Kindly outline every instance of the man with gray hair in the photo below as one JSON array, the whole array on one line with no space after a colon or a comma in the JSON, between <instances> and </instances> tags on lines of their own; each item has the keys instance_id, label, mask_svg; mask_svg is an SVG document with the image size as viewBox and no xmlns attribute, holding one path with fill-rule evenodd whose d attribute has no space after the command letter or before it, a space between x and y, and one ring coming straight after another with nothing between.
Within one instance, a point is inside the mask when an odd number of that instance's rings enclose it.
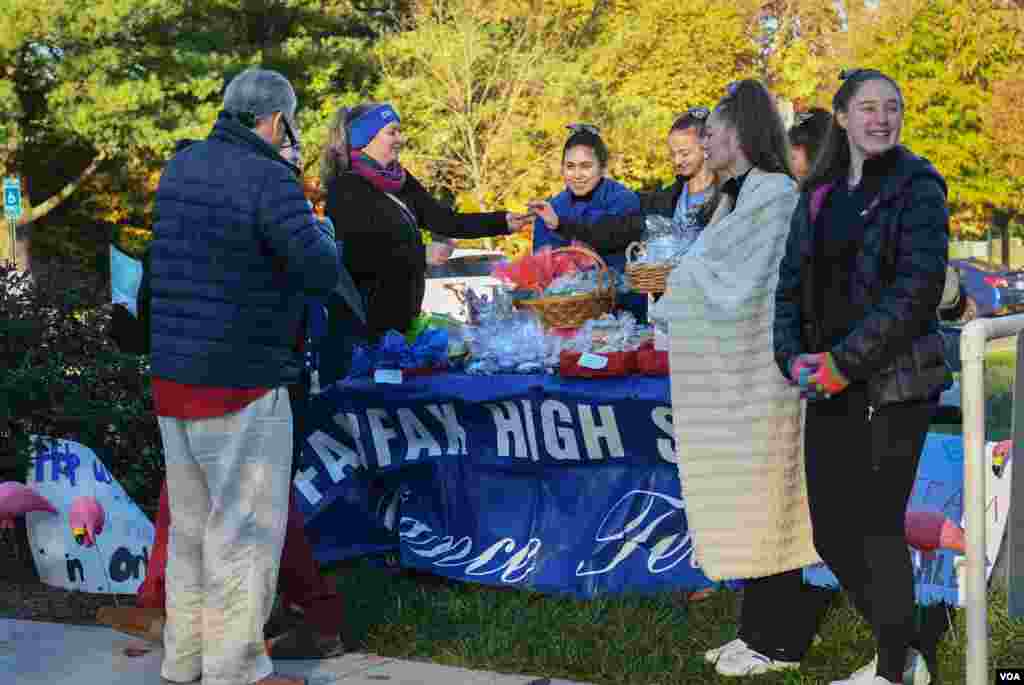
<instances>
[{"instance_id":1,"label":"man with gray hair","mask_svg":"<svg viewBox=\"0 0 1024 685\"><path fill-rule=\"evenodd\" d=\"M205 685L293 685L303 680L274 675L262 632L272 607L288 510L292 453L293 421L287 386L299 380L302 364L297 345L304 296L330 293L339 280L340 261L331 228L317 220L302 192L294 168L282 158L282 151L298 143L295 124L296 96L288 80L277 72L253 68L240 73L226 88L223 109L209 137L178 152L165 167L157 192L151 262L151 335L153 396L164 448L171 519L167 570L163 678L178 684L202 679Z\"/></svg>"}]
</instances>

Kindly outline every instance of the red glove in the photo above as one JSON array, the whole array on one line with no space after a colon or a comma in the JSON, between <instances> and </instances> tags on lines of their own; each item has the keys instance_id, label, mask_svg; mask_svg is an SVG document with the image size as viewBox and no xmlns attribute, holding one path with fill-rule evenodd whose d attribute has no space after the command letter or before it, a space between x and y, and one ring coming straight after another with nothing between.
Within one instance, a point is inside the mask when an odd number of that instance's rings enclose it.
<instances>
[{"instance_id":1,"label":"red glove","mask_svg":"<svg viewBox=\"0 0 1024 685\"><path fill-rule=\"evenodd\" d=\"M838 370L831 352L810 355L817 363L817 370L810 376L808 385L822 392L827 396L837 395L849 386L849 380Z\"/></svg>"}]
</instances>

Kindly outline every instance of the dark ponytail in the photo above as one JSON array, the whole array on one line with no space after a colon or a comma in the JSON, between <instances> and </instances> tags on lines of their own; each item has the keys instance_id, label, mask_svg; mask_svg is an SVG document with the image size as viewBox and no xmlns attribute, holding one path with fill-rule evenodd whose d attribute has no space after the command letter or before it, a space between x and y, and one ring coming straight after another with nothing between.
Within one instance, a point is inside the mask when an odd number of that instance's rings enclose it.
<instances>
[{"instance_id":1,"label":"dark ponytail","mask_svg":"<svg viewBox=\"0 0 1024 685\"><path fill-rule=\"evenodd\" d=\"M804 148L809 164L813 164L822 148L832 122L832 115L827 110L820 108L813 108L805 112L797 114L797 121L789 130L789 140L791 148L796 147Z\"/></svg>"},{"instance_id":2,"label":"dark ponytail","mask_svg":"<svg viewBox=\"0 0 1024 685\"><path fill-rule=\"evenodd\" d=\"M782 173L792 177L787 130L772 95L760 81L749 79L730 84L727 95L717 105L715 113L737 132L740 149L753 166L768 173Z\"/></svg>"}]
</instances>

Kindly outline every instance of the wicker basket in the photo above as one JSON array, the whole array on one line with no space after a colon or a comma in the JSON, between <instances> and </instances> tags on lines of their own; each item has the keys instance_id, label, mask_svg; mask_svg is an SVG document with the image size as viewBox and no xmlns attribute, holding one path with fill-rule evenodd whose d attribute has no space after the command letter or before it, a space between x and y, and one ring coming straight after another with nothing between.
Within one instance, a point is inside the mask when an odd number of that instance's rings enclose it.
<instances>
[{"instance_id":1,"label":"wicker basket","mask_svg":"<svg viewBox=\"0 0 1024 685\"><path fill-rule=\"evenodd\" d=\"M667 277L675 265L668 263L638 263L636 259L646 253L646 246L640 242L633 242L626 248L626 257L627 263L625 269L626 274L629 278L630 288L637 292L649 294L659 294L665 292L667 285Z\"/></svg>"},{"instance_id":2,"label":"wicker basket","mask_svg":"<svg viewBox=\"0 0 1024 685\"><path fill-rule=\"evenodd\" d=\"M596 253L584 247L574 245L557 249L553 252L579 252L595 261L600 271L597 289L593 292L574 295L554 296L514 301L517 308L533 310L547 328L576 328L582 326L586 321L597 318L613 310L615 303L615 280L611 275L604 260Z\"/></svg>"}]
</instances>

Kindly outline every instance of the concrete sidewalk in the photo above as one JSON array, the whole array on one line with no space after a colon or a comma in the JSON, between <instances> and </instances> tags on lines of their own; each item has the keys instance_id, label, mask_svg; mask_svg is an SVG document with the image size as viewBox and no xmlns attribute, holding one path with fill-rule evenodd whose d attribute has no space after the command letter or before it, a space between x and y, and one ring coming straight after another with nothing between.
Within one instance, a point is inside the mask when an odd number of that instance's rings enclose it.
<instances>
[{"instance_id":1,"label":"concrete sidewalk","mask_svg":"<svg viewBox=\"0 0 1024 685\"><path fill-rule=\"evenodd\" d=\"M125 654L125 648L154 646L105 627L82 626L0 619L0 682L16 685L161 685L160 668L162 653L158 646L140 656L130 657ZM310 685L419 685L587 685L537 676L507 675L392 659L369 654L349 654L339 658L320 661L283 661L274 663L280 673L305 676Z\"/></svg>"}]
</instances>

